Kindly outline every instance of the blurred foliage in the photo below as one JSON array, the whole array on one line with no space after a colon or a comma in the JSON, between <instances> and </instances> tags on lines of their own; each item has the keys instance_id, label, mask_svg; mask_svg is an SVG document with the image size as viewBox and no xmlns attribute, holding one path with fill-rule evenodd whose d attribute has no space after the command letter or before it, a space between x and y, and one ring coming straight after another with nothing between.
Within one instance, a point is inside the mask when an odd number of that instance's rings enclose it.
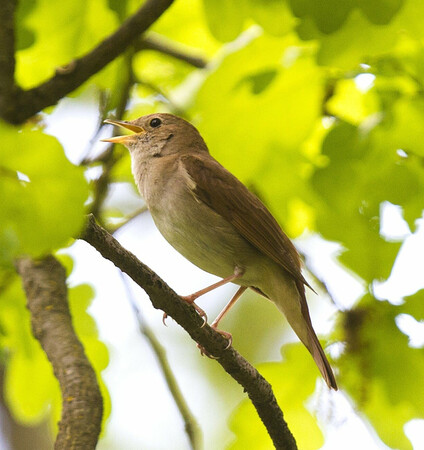
<instances>
[{"instance_id":1,"label":"blurred foliage","mask_svg":"<svg viewBox=\"0 0 424 450\"><path fill-rule=\"evenodd\" d=\"M73 94L78 97L84 89L95 89L109 100L99 108L104 115L113 114L122 94L122 85L132 70L134 75L128 119L157 111L177 112L192 120L205 138L213 154L264 200L292 237L312 232L341 245L339 263L363 282L366 291L354 307L340 313L328 341L345 343L340 355L334 362L341 388L384 443L392 448L411 449L402 427L413 418L424 418L423 388L424 362L423 348L412 348L395 321L403 313L423 322L423 291L406 298L400 306L374 297L373 282L386 280L391 274L404 238L391 239L381 233L383 208L388 202L399 207L411 233L415 232L424 207L424 51L423 2L419 0L326 0L319 2L311 0L178 0L152 28L183 51L209 58L208 69L196 69L182 61L151 50L117 59ZM32 338L23 293L12 269L13 259L21 254L40 255L68 246L83 225L90 175L69 162L57 140L46 134L42 123L32 122L17 128L1 122L0 173L0 305L1 344L7 367L6 396L17 419L33 424L52 411L53 422L59 416L59 392L45 357ZM26 88L34 86L102 40L139 6L138 0L112 0L64 1L58 6L44 0L22 0L17 13L17 82ZM316 388L317 373L306 352L292 345L284 350L283 362L259 366L262 373L269 378L301 448L319 448L324 438L306 404ZM95 323L85 311L93 294L89 286L74 286L69 292L76 328L98 372L107 365L107 351L97 338ZM269 448L269 441L251 406L246 401L234 412L230 426L236 437L230 448L246 448L253 438L260 448ZM132 180L126 153L111 171L111 182ZM104 222L126 214L106 205L102 212Z\"/></svg>"},{"instance_id":2,"label":"blurred foliage","mask_svg":"<svg viewBox=\"0 0 424 450\"><path fill-rule=\"evenodd\" d=\"M49 416L51 427L55 431L60 417L62 401L58 382L54 376L52 368L46 356L38 342L32 337L29 312L26 307L26 299L19 278L15 277L11 283L3 290L1 300L0 331L0 339L1 347L6 350L5 359L7 367L4 391L11 411L18 420L27 425L32 425L40 422ZM94 292L91 286L85 285L80 285L69 288L69 304L75 329L85 349L86 354L98 375L106 368L109 360L107 347L98 339L97 329L93 319L86 311L94 296ZM108 418L111 408L109 395L104 384L99 376L100 385L104 401L104 422ZM65 255L60 255L59 260L69 269L72 265L72 259Z\"/></svg>"},{"instance_id":3,"label":"blurred foliage","mask_svg":"<svg viewBox=\"0 0 424 450\"><path fill-rule=\"evenodd\" d=\"M298 447L303 450L311 450L321 447L324 442L323 436L316 419L306 407L305 400L312 395L316 387L317 371L312 360L301 344L289 344L284 347L282 351L284 362L262 364L257 367L260 372L271 384L275 391L278 404L284 405L284 417L296 439ZM255 442L255 449L269 449L272 444L259 418L255 414L254 408L250 401L246 399L237 409L231 418L230 427L238 439L228 448L235 450L249 448L249 443Z\"/></svg>"}]
</instances>

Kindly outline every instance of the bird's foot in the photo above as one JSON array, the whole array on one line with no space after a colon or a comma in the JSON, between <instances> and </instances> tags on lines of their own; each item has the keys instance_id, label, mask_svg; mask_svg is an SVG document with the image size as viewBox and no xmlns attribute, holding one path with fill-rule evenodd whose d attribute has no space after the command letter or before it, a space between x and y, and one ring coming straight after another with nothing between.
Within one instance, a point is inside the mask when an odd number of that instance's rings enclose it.
<instances>
[{"instance_id":1,"label":"bird's foot","mask_svg":"<svg viewBox=\"0 0 424 450\"><path fill-rule=\"evenodd\" d=\"M232 334L228 332L221 330L218 329L212 325L211 327L213 328L226 339L228 340L228 344L225 348L224 350L226 350L230 348L232 344ZM212 355L205 350L204 347L199 344L196 345L199 349L202 356L206 356L212 359L218 359L220 358L213 355Z\"/></svg>"},{"instance_id":2,"label":"bird's foot","mask_svg":"<svg viewBox=\"0 0 424 450\"><path fill-rule=\"evenodd\" d=\"M191 294L193 295L185 296L180 296L180 298L188 303L194 307L199 315L203 319L203 323L201 326L202 329L206 324L207 322L207 315L205 311L197 305L194 301L197 297L195 294Z\"/></svg>"},{"instance_id":3,"label":"bird's foot","mask_svg":"<svg viewBox=\"0 0 424 450\"><path fill-rule=\"evenodd\" d=\"M226 348L223 350L226 350L231 347L233 339L231 333L221 330L220 330L213 326L213 323L211 327L220 334L226 339L228 340L228 344Z\"/></svg>"},{"instance_id":4,"label":"bird's foot","mask_svg":"<svg viewBox=\"0 0 424 450\"><path fill-rule=\"evenodd\" d=\"M196 293L185 296L180 296L183 300L190 304L194 303L194 301L200 296Z\"/></svg>"},{"instance_id":5,"label":"bird's foot","mask_svg":"<svg viewBox=\"0 0 424 450\"><path fill-rule=\"evenodd\" d=\"M193 302L188 301L188 303L192 305L195 309L199 315L203 320L203 322L200 328L202 328L206 325L207 321L207 316L206 312ZM164 311L162 321L165 326L167 326L166 324L166 320L168 316L169 315L165 312ZM185 297L181 297L182 299L186 301Z\"/></svg>"}]
</instances>

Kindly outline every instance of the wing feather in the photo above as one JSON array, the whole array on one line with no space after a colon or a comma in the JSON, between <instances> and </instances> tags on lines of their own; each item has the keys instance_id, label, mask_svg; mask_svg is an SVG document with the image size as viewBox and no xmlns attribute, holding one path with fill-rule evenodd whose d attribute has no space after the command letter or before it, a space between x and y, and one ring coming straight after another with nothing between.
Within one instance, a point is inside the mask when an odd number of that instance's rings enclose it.
<instances>
[{"instance_id":1,"label":"wing feather","mask_svg":"<svg viewBox=\"0 0 424 450\"><path fill-rule=\"evenodd\" d=\"M309 285L301 274L301 265L298 252L290 240L281 229L277 222L260 200L252 193L234 176L210 156L206 158L202 155L182 155L181 162L190 177L194 182L193 191L197 198L223 217L236 228L239 233L257 249L280 265L297 281L309 287Z\"/></svg>"}]
</instances>

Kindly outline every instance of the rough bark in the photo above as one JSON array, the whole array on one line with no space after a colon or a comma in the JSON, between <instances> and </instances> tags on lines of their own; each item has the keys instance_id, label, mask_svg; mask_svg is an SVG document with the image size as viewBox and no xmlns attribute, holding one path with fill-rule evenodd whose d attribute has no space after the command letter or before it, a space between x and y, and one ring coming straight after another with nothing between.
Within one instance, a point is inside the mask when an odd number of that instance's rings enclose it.
<instances>
[{"instance_id":1,"label":"rough bark","mask_svg":"<svg viewBox=\"0 0 424 450\"><path fill-rule=\"evenodd\" d=\"M77 337L73 328L68 302L65 270L59 262L52 256L48 256L38 262L27 258L17 260L16 267L22 279L31 315L31 323L34 336L38 339L53 367L54 373L59 382L62 393L62 415L55 444L56 449L90 450L96 447L100 431L103 408L103 403L95 373L85 354L84 349Z\"/></svg>"}]
</instances>

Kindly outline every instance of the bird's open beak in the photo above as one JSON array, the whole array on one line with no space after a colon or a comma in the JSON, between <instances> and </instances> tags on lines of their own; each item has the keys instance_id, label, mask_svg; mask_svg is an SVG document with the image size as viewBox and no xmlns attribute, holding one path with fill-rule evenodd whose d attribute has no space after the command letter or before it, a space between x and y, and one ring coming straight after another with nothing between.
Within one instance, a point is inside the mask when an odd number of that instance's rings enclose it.
<instances>
[{"instance_id":1,"label":"bird's open beak","mask_svg":"<svg viewBox=\"0 0 424 450\"><path fill-rule=\"evenodd\" d=\"M103 122L128 129L138 134L144 134L146 131L140 126L134 125L133 123L125 121L120 121L107 119ZM134 135L125 135L123 136L117 136L109 138L104 139L100 140L104 142L119 143L124 144L133 139L134 139Z\"/></svg>"}]
</instances>

